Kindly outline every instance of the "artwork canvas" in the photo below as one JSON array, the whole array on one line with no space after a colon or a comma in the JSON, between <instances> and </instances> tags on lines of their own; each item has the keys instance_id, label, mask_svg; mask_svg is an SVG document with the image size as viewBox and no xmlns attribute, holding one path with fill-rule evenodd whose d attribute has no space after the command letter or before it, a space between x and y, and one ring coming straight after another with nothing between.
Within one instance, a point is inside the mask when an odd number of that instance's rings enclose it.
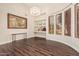
<instances>
[{"instance_id":1,"label":"artwork canvas","mask_svg":"<svg viewBox=\"0 0 79 59\"><path fill-rule=\"evenodd\" d=\"M64 13L65 18L64 23L65 23L64 26L64 34L68 36L71 36L71 9L67 9L69 10L65 11L65 15Z\"/></svg>"},{"instance_id":2,"label":"artwork canvas","mask_svg":"<svg viewBox=\"0 0 79 59\"><path fill-rule=\"evenodd\" d=\"M56 16L56 34L62 34L62 13L58 14Z\"/></svg>"},{"instance_id":3,"label":"artwork canvas","mask_svg":"<svg viewBox=\"0 0 79 59\"><path fill-rule=\"evenodd\" d=\"M79 37L79 4L76 4L75 7L75 17L76 15L75 20L76 18L75 23L75 35L78 39Z\"/></svg>"},{"instance_id":4,"label":"artwork canvas","mask_svg":"<svg viewBox=\"0 0 79 59\"><path fill-rule=\"evenodd\" d=\"M49 32L50 34L54 34L54 16L49 16L49 20L48 18L49 24Z\"/></svg>"},{"instance_id":5,"label":"artwork canvas","mask_svg":"<svg viewBox=\"0 0 79 59\"><path fill-rule=\"evenodd\" d=\"M27 19L23 17L17 16L12 14L8 14L8 28L11 29L23 29L27 28Z\"/></svg>"}]
</instances>

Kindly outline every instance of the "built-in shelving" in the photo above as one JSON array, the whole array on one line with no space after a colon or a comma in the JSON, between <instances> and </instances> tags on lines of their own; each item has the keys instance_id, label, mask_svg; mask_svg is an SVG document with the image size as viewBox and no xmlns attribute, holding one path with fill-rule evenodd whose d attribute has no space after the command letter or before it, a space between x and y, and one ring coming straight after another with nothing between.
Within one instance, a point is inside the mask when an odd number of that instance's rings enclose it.
<instances>
[{"instance_id":1,"label":"built-in shelving","mask_svg":"<svg viewBox=\"0 0 79 59\"><path fill-rule=\"evenodd\" d=\"M35 35L39 35L46 36L46 19L42 19L40 20L36 20L35 23L34 31Z\"/></svg>"}]
</instances>

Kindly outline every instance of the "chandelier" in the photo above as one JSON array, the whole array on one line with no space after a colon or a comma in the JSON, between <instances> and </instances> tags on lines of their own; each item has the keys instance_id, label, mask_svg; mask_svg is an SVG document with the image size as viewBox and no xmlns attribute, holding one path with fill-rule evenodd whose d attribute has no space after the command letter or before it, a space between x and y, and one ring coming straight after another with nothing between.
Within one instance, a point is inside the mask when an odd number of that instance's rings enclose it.
<instances>
[{"instance_id":1,"label":"chandelier","mask_svg":"<svg viewBox=\"0 0 79 59\"><path fill-rule=\"evenodd\" d=\"M40 15L40 9L37 7L32 7L31 9L30 7L30 12L32 16L36 16Z\"/></svg>"}]
</instances>

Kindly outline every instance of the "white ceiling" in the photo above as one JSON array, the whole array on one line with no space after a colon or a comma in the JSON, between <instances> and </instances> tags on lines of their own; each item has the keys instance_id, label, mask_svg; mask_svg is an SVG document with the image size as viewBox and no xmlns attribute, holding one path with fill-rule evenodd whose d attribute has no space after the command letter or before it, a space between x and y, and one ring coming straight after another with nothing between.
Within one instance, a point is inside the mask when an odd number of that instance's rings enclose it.
<instances>
[{"instance_id":1,"label":"white ceiling","mask_svg":"<svg viewBox=\"0 0 79 59\"><path fill-rule=\"evenodd\" d=\"M31 7L35 6L42 7L48 7L61 6L66 6L71 3L26 3L27 6Z\"/></svg>"},{"instance_id":2,"label":"white ceiling","mask_svg":"<svg viewBox=\"0 0 79 59\"><path fill-rule=\"evenodd\" d=\"M70 4L71 3L29 3L25 4L25 5L31 8L32 7L38 7L43 10L48 9L55 12L56 11L58 11L64 8Z\"/></svg>"},{"instance_id":3,"label":"white ceiling","mask_svg":"<svg viewBox=\"0 0 79 59\"><path fill-rule=\"evenodd\" d=\"M49 13L51 11L53 13L57 11L61 10L68 6L70 3L27 3L23 5L28 6L28 8L37 7L41 9L41 13L42 12L49 10Z\"/></svg>"}]
</instances>

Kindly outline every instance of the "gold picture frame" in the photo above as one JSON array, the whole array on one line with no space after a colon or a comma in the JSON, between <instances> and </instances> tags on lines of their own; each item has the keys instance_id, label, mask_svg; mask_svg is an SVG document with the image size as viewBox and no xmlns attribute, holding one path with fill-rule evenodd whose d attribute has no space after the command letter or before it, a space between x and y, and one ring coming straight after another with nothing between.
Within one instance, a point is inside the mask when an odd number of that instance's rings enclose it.
<instances>
[{"instance_id":1,"label":"gold picture frame","mask_svg":"<svg viewBox=\"0 0 79 59\"><path fill-rule=\"evenodd\" d=\"M8 28L11 29L26 29L27 27L27 18L22 17L18 16L8 13L7 18L8 16Z\"/></svg>"}]
</instances>

